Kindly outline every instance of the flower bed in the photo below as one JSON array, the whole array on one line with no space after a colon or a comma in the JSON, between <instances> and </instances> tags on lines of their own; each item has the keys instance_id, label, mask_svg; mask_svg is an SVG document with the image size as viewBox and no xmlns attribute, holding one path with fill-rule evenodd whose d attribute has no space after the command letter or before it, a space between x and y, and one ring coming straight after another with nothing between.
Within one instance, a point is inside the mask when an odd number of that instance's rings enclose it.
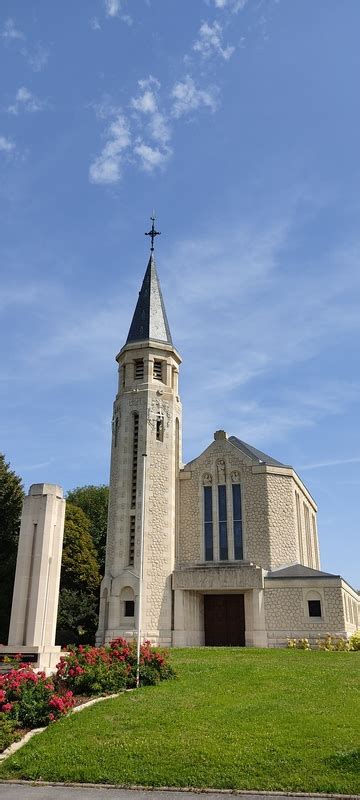
<instances>
[{"instance_id":1,"label":"flower bed","mask_svg":"<svg viewBox=\"0 0 360 800\"><path fill-rule=\"evenodd\" d=\"M71 689L72 693L91 696L135 687L136 681L136 642L129 643L121 637L112 641L110 645L97 648L89 646L68 647L68 654L60 659L55 680L58 687ZM153 648L149 642L145 642L140 648L140 685L154 685L163 680L174 677L174 671L169 663L168 652Z\"/></svg>"},{"instance_id":2,"label":"flower bed","mask_svg":"<svg viewBox=\"0 0 360 800\"><path fill-rule=\"evenodd\" d=\"M97 648L90 646L70 646L61 658L54 676L47 677L44 672L36 672L26 664L16 663L9 672L0 676L0 752L12 741L16 740L19 731L45 726L65 715L77 704L80 696L83 702L95 695L105 695L136 687L136 643L119 638L112 641L110 645ZM169 662L168 653L152 647L148 641L141 646L140 657L140 685L154 685L163 680L174 677L175 673Z\"/></svg>"}]
</instances>

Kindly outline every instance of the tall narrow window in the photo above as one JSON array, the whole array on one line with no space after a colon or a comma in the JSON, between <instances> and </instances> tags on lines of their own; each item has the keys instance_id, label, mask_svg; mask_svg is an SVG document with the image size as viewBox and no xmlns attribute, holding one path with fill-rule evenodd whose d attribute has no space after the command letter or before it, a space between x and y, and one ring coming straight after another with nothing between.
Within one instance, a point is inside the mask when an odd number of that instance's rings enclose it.
<instances>
[{"instance_id":1,"label":"tall narrow window","mask_svg":"<svg viewBox=\"0 0 360 800\"><path fill-rule=\"evenodd\" d=\"M114 428L113 426L114 433L114 447L117 447L118 441L118 436L119 420L117 416L116 416L114 420Z\"/></svg>"},{"instance_id":2,"label":"tall narrow window","mask_svg":"<svg viewBox=\"0 0 360 800\"><path fill-rule=\"evenodd\" d=\"M125 387L126 373L126 368L125 363L122 368L122 385L123 389Z\"/></svg>"},{"instance_id":3,"label":"tall narrow window","mask_svg":"<svg viewBox=\"0 0 360 800\"><path fill-rule=\"evenodd\" d=\"M309 509L307 505L303 503L304 512L305 526L306 541L307 551L307 556L308 566L311 567L313 566L312 550L311 543L310 519Z\"/></svg>"},{"instance_id":4,"label":"tall narrow window","mask_svg":"<svg viewBox=\"0 0 360 800\"><path fill-rule=\"evenodd\" d=\"M130 524L129 547L129 566L133 566L134 564L135 539L135 515L133 514L130 518Z\"/></svg>"},{"instance_id":5,"label":"tall narrow window","mask_svg":"<svg viewBox=\"0 0 360 800\"><path fill-rule=\"evenodd\" d=\"M160 415L159 415L156 420L156 437L157 441L161 441L162 443L164 436L164 418Z\"/></svg>"},{"instance_id":6,"label":"tall narrow window","mask_svg":"<svg viewBox=\"0 0 360 800\"><path fill-rule=\"evenodd\" d=\"M316 521L314 513L312 516L312 523L313 541L314 563L314 567L319 570L319 555L317 542Z\"/></svg>"},{"instance_id":7,"label":"tall narrow window","mask_svg":"<svg viewBox=\"0 0 360 800\"><path fill-rule=\"evenodd\" d=\"M300 563L304 565L304 557L303 536L301 518L300 499L299 494L296 490L295 492L296 511L297 521L298 540L299 548L299 555Z\"/></svg>"},{"instance_id":8,"label":"tall narrow window","mask_svg":"<svg viewBox=\"0 0 360 800\"><path fill-rule=\"evenodd\" d=\"M204 486L204 527L205 549L205 561L213 561L213 523L212 500L212 486Z\"/></svg>"},{"instance_id":9,"label":"tall narrow window","mask_svg":"<svg viewBox=\"0 0 360 800\"><path fill-rule=\"evenodd\" d=\"M227 513L226 490L226 485L218 485L218 501L219 523L219 548L220 560L228 560L228 545L227 522Z\"/></svg>"},{"instance_id":10,"label":"tall narrow window","mask_svg":"<svg viewBox=\"0 0 360 800\"><path fill-rule=\"evenodd\" d=\"M234 558L237 560L243 560L243 547L242 524L241 490L240 488L240 484L233 484L232 487L233 513L233 524L234 546Z\"/></svg>"},{"instance_id":11,"label":"tall narrow window","mask_svg":"<svg viewBox=\"0 0 360 800\"><path fill-rule=\"evenodd\" d=\"M133 455L132 468L131 491L131 508L135 508L136 502L137 478L138 447L139 427L139 417L138 413L133 413Z\"/></svg>"},{"instance_id":12,"label":"tall narrow window","mask_svg":"<svg viewBox=\"0 0 360 800\"><path fill-rule=\"evenodd\" d=\"M143 359L136 359L134 363L134 379L137 380L143 380L144 376L144 363Z\"/></svg>"},{"instance_id":13,"label":"tall narrow window","mask_svg":"<svg viewBox=\"0 0 360 800\"><path fill-rule=\"evenodd\" d=\"M162 380L162 366L163 362L160 360L154 360L153 375L155 380L163 381Z\"/></svg>"}]
</instances>

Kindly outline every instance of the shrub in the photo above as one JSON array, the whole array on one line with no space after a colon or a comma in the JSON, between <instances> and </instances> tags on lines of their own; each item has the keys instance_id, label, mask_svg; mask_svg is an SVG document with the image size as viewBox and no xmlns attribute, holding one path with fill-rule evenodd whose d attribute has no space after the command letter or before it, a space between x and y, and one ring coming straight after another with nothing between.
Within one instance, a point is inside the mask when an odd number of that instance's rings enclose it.
<instances>
[{"instance_id":1,"label":"shrub","mask_svg":"<svg viewBox=\"0 0 360 800\"><path fill-rule=\"evenodd\" d=\"M0 752L2 752L14 742L20 738L20 734L16 730L16 725L14 721L10 719L8 715L4 713L0 713Z\"/></svg>"},{"instance_id":2,"label":"shrub","mask_svg":"<svg viewBox=\"0 0 360 800\"><path fill-rule=\"evenodd\" d=\"M320 650L327 651L348 651L350 648L348 640L344 638L327 634L325 638L318 641L318 646Z\"/></svg>"},{"instance_id":3,"label":"shrub","mask_svg":"<svg viewBox=\"0 0 360 800\"><path fill-rule=\"evenodd\" d=\"M351 636L349 642L349 646L350 650L355 651L360 651L360 630L358 630Z\"/></svg>"},{"instance_id":4,"label":"shrub","mask_svg":"<svg viewBox=\"0 0 360 800\"><path fill-rule=\"evenodd\" d=\"M306 638L302 638L297 641L297 648L303 650L311 650L310 644L308 639Z\"/></svg>"},{"instance_id":5,"label":"shrub","mask_svg":"<svg viewBox=\"0 0 360 800\"><path fill-rule=\"evenodd\" d=\"M76 695L96 695L110 693L136 686L136 642L128 643L124 638L117 638L108 645L99 648L88 646L71 646L67 655L62 656L57 666L56 685L69 688ZM146 642L141 646L140 655L140 684L145 685L153 685L163 680L174 677L175 673L168 660L168 653L151 646L150 642Z\"/></svg>"},{"instance_id":6,"label":"shrub","mask_svg":"<svg viewBox=\"0 0 360 800\"><path fill-rule=\"evenodd\" d=\"M86 646L70 646L67 655L62 656L57 666L56 685L69 687L75 695L94 695L117 692L126 687L130 668L126 663L112 658L110 648Z\"/></svg>"},{"instance_id":7,"label":"shrub","mask_svg":"<svg viewBox=\"0 0 360 800\"><path fill-rule=\"evenodd\" d=\"M20 665L19 669L13 669L0 677L0 711L7 715L17 726L25 728L32 728L45 725L65 714L70 710L74 703L72 692L68 691L58 695L54 689L54 684L51 678L47 678L43 672L36 673L26 665Z\"/></svg>"}]
</instances>

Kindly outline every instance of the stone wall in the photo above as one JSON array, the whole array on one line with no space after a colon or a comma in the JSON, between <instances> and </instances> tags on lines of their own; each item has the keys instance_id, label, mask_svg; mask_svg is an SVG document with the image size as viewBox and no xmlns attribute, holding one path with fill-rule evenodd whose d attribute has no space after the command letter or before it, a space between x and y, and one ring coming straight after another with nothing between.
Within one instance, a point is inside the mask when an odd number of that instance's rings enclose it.
<instances>
[{"instance_id":1,"label":"stone wall","mask_svg":"<svg viewBox=\"0 0 360 800\"><path fill-rule=\"evenodd\" d=\"M334 636L348 637L355 628L355 624L351 626L346 618L344 598L349 595L349 586L337 577L329 579L280 579L274 580L265 578L265 616L269 647L286 646L288 638L308 638L312 645L316 645L319 639L324 638L329 633ZM322 614L320 618L310 617L308 611L308 599L320 599ZM354 609L359 610L359 600L356 593L352 592L351 599Z\"/></svg>"},{"instance_id":2,"label":"stone wall","mask_svg":"<svg viewBox=\"0 0 360 800\"><path fill-rule=\"evenodd\" d=\"M218 475L217 466L219 459L225 463L225 477L228 501L228 525L229 561L234 559L231 488L236 472L241 486L244 560L250 561L267 569L302 560L295 503L295 489L301 498L300 505L306 503L309 508L309 518L315 517L316 507L311 498L291 468L256 465L224 437L214 441L203 454L189 464L181 471L179 486L180 498L179 507L180 513L179 536L176 560L178 564L202 563L205 559L204 546L203 493L204 482L213 485L213 515L214 561L219 561L218 532L219 528L217 498ZM305 550L303 563L316 567L317 539L316 528L311 527L311 531L315 530L315 538L313 546L314 555L310 564ZM306 535L301 528L301 536Z\"/></svg>"}]
</instances>

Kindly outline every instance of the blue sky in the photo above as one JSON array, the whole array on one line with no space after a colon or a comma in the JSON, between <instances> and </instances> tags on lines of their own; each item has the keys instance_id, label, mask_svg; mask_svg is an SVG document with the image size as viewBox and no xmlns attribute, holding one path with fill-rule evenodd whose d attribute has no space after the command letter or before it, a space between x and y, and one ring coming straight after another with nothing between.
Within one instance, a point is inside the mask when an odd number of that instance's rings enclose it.
<instances>
[{"instance_id":1,"label":"blue sky","mask_svg":"<svg viewBox=\"0 0 360 800\"><path fill-rule=\"evenodd\" d=\"M125 341L148 256L148 241L144 236L153 206L158 216L157 262L174 342L182 354L181 391L184 408L184 460L190 460L209 444L216 429L223 428L295 467L318 502L322 568L342 573L357 588L360 584L358 493L360 489L359 374L359 209L359 1L355 0L82 0L58 4L42 0L2 0L0 12L0 98L1 310L0 448L27 485L39 481L59 483L65 488L108 481L111 407L116 387L115 355Z\"/></svg>"}]
</instances>

